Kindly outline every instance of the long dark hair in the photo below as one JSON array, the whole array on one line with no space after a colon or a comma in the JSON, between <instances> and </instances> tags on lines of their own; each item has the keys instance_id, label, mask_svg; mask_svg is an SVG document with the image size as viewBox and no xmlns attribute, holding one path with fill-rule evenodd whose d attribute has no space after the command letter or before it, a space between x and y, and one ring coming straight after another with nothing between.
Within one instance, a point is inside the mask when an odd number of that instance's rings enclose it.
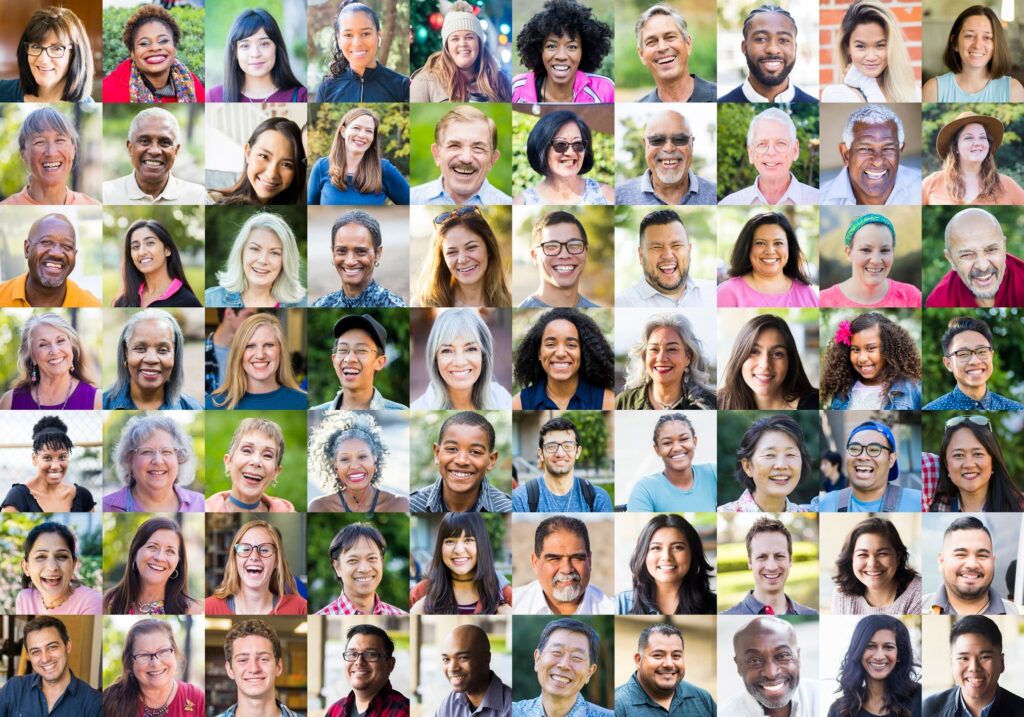
<instances>
[{"instance_id":1,"label":"long dark hair","mask_svg":"<svg viewBox=\"0 0 1024 717\"><path fill-rule=\"evenodd\" d=\"M700 538L694 527L682 515L667 513L654 516L642 529L630 561L630 569L633 576L633 604L631 614L661 614L657 603L655 582L646 567L646 555L655 532L663 528L673 528L679 530L688 544L690 555L690 568L680 584L675 614L714 614L716 610L716 597L710 587L711 566L704 553Z\"/></svg>"},{"instance_id":2,"label":"long dark hair","mask_svg":"<svg viewBox=\"0 0 1024 717\"><path fill-rule=\"evenodd\" d=\"M992 475L990 479L984 508L985 512L1020 512L1024 506L1024 494L1013 482L1009 468L1002 453L997 437L989 425L979 425L967 420L944 432L939 454L939 481L932 506L949 505L959 497L959 489L950 479L947 461L947 451L953 435L961 429L969 430L982 445L983 449L989 454L992 464Z\"/></svg>"},{"instance_id":3,"label":"long dark hair","mask_svg":"<svg viewBox=\"0 0 1024 717\"><path fill-rule=\"evenodd\" d=\"M728 272L729 277L741 277L754 272L750 256L756 229L765 225L776 225L782 228L787 238L788 250L788 259L783 268L783 274L790 279L807 285L811 283L805 272L805 258L799 245L795 230L785 215L779 212L763 212L751 218L742 228L731 253Z\"/></svg>"},{"instance_id":4,"label":"long dark hair","mask_svg":"<svg viewBox=\"0 0 1024 717\"><path fill-rule=\"evenodd\" d=\"M291 185L275 196L269 204L274 205L301 205L305 203L305 193L304 188L307 162L305 150L302 143L301 130L295 122L285 117L271 117L258 124L247 141L247 145L252 148L260 135L267 131L277 131L291 141L295 158L295 174ZM247 176L247 162L243 162L242 172L236 184L223 190L214 190L220 195L215 203L221 205L257 205L261 203Z\"/></svg>"},{"instance_id":5,"label":"long dark hair","mask_svg":"<svg viewBox=\"0 0 1024 717\"><path fill-rule=\"evenodd\" d=\"M168 230L160 223L154 220L138 219L130 225L125 235L122 268L122 291L113 301L113 307L140 307L139 288L145 284L144 276L135 265L131 257L131 239L134 232L144 228L151 230L170 253L166 261L169 278L181 280L183 288L194 294L187 279L179 251Z\"/></svg>"},{"instance_id":6,"label":"long dark hair","mask_svg":"<svg viewBox=\"0 0 1024 717\"><path fill-rule=\"evenodd\" d=\"M286 42L276 21L270 13L260 8L245 10L237 16L230 30L225 53L223 102L241 102L241 90L244 85L245 76L237 61L237 43L263 29L275 46L275 64L271 71L271 78L278 90L284 90L303 87L302 83L294 74L290 65Z\"/></svg>"},{"instance_id":7,"label":"long dark hair","mask_svg":"<svg viewBox=\"0 0 1024 717\"><path fill-rule=\"evenodd\" d=\"M864 520L855 526L845 541L836 562L836 575L832 578L837 590L849 595L863 596L867 589L855 576L852 565L856 543L862 535L873 534L881 536L889 542L896 554L898 564L896 572L897 596L901 595L918 574L909 564L909 552L893 522L883 518L873 517Z\"/></svg>"},{"instance_id":8,"label":"long dark hair","mask_svg":"<svg viewBox=\"0 0 1024 717\"><path fill-rule=\"evenodd\" d=\"M475 538L477 550L477 560L474 572L474 583L479 597L481 614L494 614L500 602L500 593L494 565L493 550L484 520L478 513L457 512L445 514L439 526L432 560L426 575L429 585L424 604L426 614L458 614L458 606L456 602L449 569L443 562L442 549L444 541L449 538L457 538L463 535Z\"/></svg>"},{"instance_id":9,"label":"long dark hair","mask_svg":"<svg viewBox=\"0 0 1024 717\"><path fill-rule=\"evenodd\" d=\"M51 521L47 521L38 524L31 529L25 539L23 547L23 559L27 562L34 544L41 535L50 533L58 535L65 542L67 549L71 552L73 561L77 562L79 558L76 538L70 528L63 524ZM28 574L23 574L21 580L22 588L28 588L34 586ZM73 590L82 584L72 575L70 585Z\"/></svg>"},{"instance_id":10,"label":"long dark hair","mask_svg":"<svg viewBox=\"0 0 1024 717\"><path fill-rule=\"evenodd\" d=\"M181 526L172 519L158 517L147 520L140 525L131 542L123 576L120 581L103 595L104 614L127 614L137 600L141 590L141 581L135 563L136 555L154 533L160 530L170 530L176 533L180 541L179 560L165 588L164 606L165 614L172 615L187 614L190 603L195 601L187 594L187 558L185 542Z\"/></svg>"},{"instance_id":11,"label":"long dark hair","mask_svg":"<svg viewBox=\"0 0 1024 717\"><path fill-rule=\"evenodd\" d=\"M112 684L102 692L103 714L107 717L138 717L141 711L139 705L141 691L133 670L134 641L141 635L162 632L166 635L179 662L184 658L179 649L170 623L159 619L148 618L139 621L132 625L124 639L124 644L121 655L122 672Z\"/></svg>"},{"instance_id":12,"label":"long dark hair","mask_svg":"<svg viewBox=\"0 0 1024 717\"><path fill-rule=\"evenodd\" d=\"M722 387L718 392L719 408L728 410L757 409L757 404L752 391L742 378L742 368L760 334L767 329L776 329L782 337L788 357L787 371L781 387L783 399L788 402L813 394L817 397L818 389L812 385L804 370L797 345L786 321L776 315L766 314L756 316L747 322L739 331L723 375Z\"/></svg>"},{"instance_id":13,"label":"long dark hair","mask_svg":"<svg viewBox=\"0 0 1024 717\"><path fill-rule=\"evenodd\" d=\"M861 714L867 697L867 676L861 662L867 645L879 630L888 630L894 634L897 648L897 663L885 680L884 703L883 713L895 717L910 717L912 713L910 705L920 687L918 683L919 676L914 661L913 650L908 629L899 619L889 615L869 615L860 619L855 628L847 651L842 660L838 679L840 695L839 702L839 717L855 717Z\"/></svg>"}]
</instances>

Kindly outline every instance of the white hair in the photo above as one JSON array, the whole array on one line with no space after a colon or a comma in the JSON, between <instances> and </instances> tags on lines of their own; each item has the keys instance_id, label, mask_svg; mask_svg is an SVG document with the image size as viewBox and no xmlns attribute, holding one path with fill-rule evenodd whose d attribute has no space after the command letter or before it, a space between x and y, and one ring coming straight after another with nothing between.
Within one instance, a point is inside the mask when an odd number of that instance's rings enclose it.
<instances>
[{"instance_id":1,"label":"white hair","mask_svg":"<svg viewBox=\"0 0 1024 717\"><path fill-rule=\"evenodd\" d=\"M179 144L181 135L180 126L176 117L170 112L161 108L148 108L140 112L133 118L128 131L128 139L132 141L139 129L139 126L145 118L155 117L168 122L170 124L175 144Z\"/></svg>"},{"instance_id":2,"label":"white hair","mask_svg":"<svg viewBox=\"0 0 1024 717\"><path fill-rule=\"evenodd\" d=\"M654 5L643 12L637 21L635 28L637 47L641 47L641 38L643 29L648 21L653 17L659 15L669 16L675 23L680 31L681 37L685 41L690 37L686 20L683 15L674 9L661 5Z\"/></svg>"},{"instance_id":3,"label":"white hair","mask_svg":"<svg viewBox=\"0 0 1024 717\"><path fill-rule=\"evenodd\" d=\"M776 122L784 125L788 128L791 140L794 144L797 140L797 129L789 114L778 108L772 107L755 116L751 121L748 130L746 142L748 146L752 146L756 127L759 123L766 122Z\"/></svg>"},{"instance_id":4,"label":"white hair","mask_svg":"<svg viewBox=\"0 0 1024 717\"><path fill-rule=\"evenodd\" d=\"M896 124L898 131L898 140L901 147L904 145L905 139L904 127L899 117L890 109L883 105L868 104L855 110L849 117L843 132L843 143L849 148L853 142L853 128L856 123L861 123L867 125L879 125L891 122Z\"/></svg>"},{"instance_id":5,"label":"white hair","mask_svg":"<svg viewBox=\"0 0 1024 717\"><path fill-rule=\"evenodd\" d=\"M292 304L301 300L307 294L300 281L300 258L294 233L287 223L278 215L268 212L260 212L250 217L243 225L237 234L227 258L227 263L224 269L216 274L219 285L229 292L242 294L247 288L242 258L245 246L252 232L261 228L272 232L280 239L283 251L282 268L271 289L271 293L275 300L283 304Z\"/></svg>"}]
</instances>

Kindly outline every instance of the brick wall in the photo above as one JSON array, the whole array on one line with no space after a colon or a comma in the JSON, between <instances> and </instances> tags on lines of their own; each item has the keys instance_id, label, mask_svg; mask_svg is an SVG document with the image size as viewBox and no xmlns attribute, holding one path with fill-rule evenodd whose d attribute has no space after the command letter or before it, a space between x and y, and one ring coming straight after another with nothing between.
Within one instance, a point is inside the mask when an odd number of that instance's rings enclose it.
<instances>
[{"instance_id":1,"label":"brick wall","mask_svg":"<svg viewBox=\"0 0 1024 717\"><path fill-rule=\"evenodd\" d=\"M838 66L839 59L835 54L833 48L835 38L846 10L852 2L848 0L820 0L820 46L819 55L821 82L822 86L838 83L841 79L842 68ZM916 78L920 81L922 69L922 6L920 2L908 2L901 0L883 0L896 17L901 26Z\"/></svg>"}]
</instances>

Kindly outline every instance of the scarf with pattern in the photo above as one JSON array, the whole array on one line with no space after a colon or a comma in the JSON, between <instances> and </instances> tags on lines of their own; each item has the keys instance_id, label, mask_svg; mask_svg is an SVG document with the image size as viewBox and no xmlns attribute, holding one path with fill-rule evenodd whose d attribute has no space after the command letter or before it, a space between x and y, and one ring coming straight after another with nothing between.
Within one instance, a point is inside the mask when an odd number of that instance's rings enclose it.
<instances>
[{"instance_id":1,"label":"scarf with pattern","mask_svg":"<svg viewBox=\"0 0 1024 717\"><path fill-rule=\"evenodd\" d=\"M169 81L174 89L177 102L182 103L196 103L195 87L191 73L180 60L176 59L170 70ZM135 103L154 103L159 101L146 84L141 73L134 63L131 63L129 84L130 102Z\"/></svg>"}]
</instances>

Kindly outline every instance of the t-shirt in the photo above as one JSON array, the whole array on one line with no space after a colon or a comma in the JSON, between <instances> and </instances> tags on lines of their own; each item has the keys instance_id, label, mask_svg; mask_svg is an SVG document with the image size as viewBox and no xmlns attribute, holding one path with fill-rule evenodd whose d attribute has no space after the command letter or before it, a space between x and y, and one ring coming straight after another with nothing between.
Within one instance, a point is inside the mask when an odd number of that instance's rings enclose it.
<instances>
[{"instance_id":1,"label":"t-shirt","mask_svg":"<svg viewBox=\"0 0 1024 717\"><path fill-rule=\"evenodd\" d=\"M563 496L557 496L550 492L542 478L538 480L540 489L537 512L570 513L591 512L585 500L579 478L574 477L572 488L569 493ZM526 485L522 484L512 492L513 512L529 512L530 510ZM595 496L593 512L612 512L613 508L609 494L601 487L594 485Z\"/></svg>"},{"instance_id":2,"label":"t-shirt","mask_svg":"<svg viewBox=\"0 0 1024 717\"><path fill-rule=\"evenodd\" d=\"M255 394L247 392L236 406L236 410L306 410L308 406L307 394L301 391L282 386L272 392ZM206 404L206 410L220 410L225 407L216 404L213 399L224 400L221 395L213 397L207 397Z\"/></svg>"},{"instance_id":3,"label":"t-shirt","mask_svg":"<svg viewBox=\"0 0 1024 717\"><path fill-rule=\"evenodd\" d=\"M716 467L712 464L696 464L692 466L694 477L693 486L688 490L681 489L672 484L662 471L642 478L636 483L629 497L627 510L641 512L658 512L681 511L714 512L717 506L717 486Z\"/></svg>"},{"instance_id":4,"label":"t-shirt","mask_svg":"<svg viewBox=\"0 0 1024 717\"><path fill-rule=\"evenodd\" d=\"M874 386L868 386L857 380L851 388L849 410L876 410L882 408L883 403L882 396L882 385Z\"/></svg>"},{"instance_id":5,"label":"t-shirt","mask_svg":"<svg viewBox=\"0 0 1024 717\"><path fill-rule=\"evenodd\" d=\"M907 512L920 513L922 506L922 496L921 491L903 487L897 512ZM863 502L857 499L855 495L851 495L849 508L849 512L881 512L884 498L884 493L883 497L871 502ZM818 512L838 512L839 491L825 493L818 502Z\"/></svg>"},{"instance_id":6,"label":"t-shirt","mask_svg":"<svg viewBox=\"0 0 1024 717\"><path fill-rule=\"evenodd\" d=\"M797 281L793 281L789 290L782 294L774 295L765 294L754 289L747 283L743 277L732 277L718 286L717 294L719 307L740 307L744 308L763 307L783 308L788 307L819 307L819 302L817 292L813 286Z\"/></svg>"},{"instance_id":7,"label":"t-shirt","mask_svg":"<svg viewBox=\"0 0 1024 717\"><path fill-rule=\"evenodd\" d=\"M877 307L900 308L921 308L922 292L916 287L910 284L889 279L889 288L883 299L875 304L860 304L853 301L842 292L839 283L820 292L820 303L821 307L846 308Z\"/></svg>"}]
</instances>

